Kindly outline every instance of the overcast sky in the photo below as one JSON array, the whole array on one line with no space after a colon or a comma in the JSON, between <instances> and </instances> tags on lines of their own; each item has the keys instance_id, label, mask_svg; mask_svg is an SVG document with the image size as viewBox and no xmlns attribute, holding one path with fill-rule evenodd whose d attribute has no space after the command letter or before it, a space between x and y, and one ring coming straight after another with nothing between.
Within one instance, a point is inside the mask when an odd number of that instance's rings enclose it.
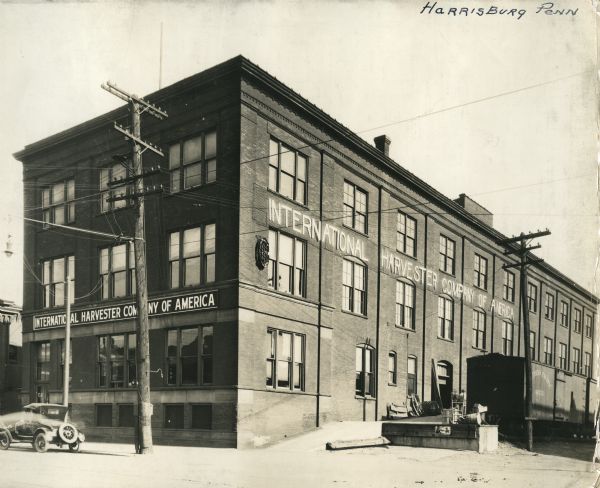
<instances>
[{"instance_id":1,"label":"overcast sky","mask_svg":"<svg viewBox=\"0 0 600 488\"><path fill-rule=\"evenodd\" d=\"M0 124L0 152L5 191L0 192L0 247L11 233L17 253L10 259L0 254L1 277L0 296L21 303L22 249L22 167L11 155L31 143L117 107L120 101L99 88L109 78L128 90L143 95L158 89L161 22L163 26L163 87L239 54L243 54L368 141L385 132L392 140L390 157L452 199L464 192L494 213L495 227L506 235L548 227L553 234L543 239L539 256L593 292L598 243L596 43L596 22L591 2L570 0L555 3L556 8L578 9L577 14L559 16L536 12L541 1L437 1L434 11L421 13L427 1L365 2L144 2L0 3L0 99L3 115ZM487 13L492 6L527 10L521 17L494 14L476 15L479 6ZM451 8L469 7L469 15L459 17L446 13Z\"/></svg>"}]
</instances>

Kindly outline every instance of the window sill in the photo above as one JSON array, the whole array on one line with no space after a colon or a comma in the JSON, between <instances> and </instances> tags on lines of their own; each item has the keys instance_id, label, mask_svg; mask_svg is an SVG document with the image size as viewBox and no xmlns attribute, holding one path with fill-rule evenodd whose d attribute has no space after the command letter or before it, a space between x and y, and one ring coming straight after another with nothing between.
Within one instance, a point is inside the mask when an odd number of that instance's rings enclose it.
<instances>
[{"instance_id":1,"label":"window sill","mask_svg":"<svg viewBox=\"0 0 600 488\"><path fill-rule=\"evenodd\" d=\"M368 229L368 227L366 232L364 232L353 227L349 226L346 224L342 224L342 228L343 226L344 228L352 231L368 239L369 238Z\"/></svg>"},{"instance_id":2,"label":"window sill","mask_svg":"<svg viewBox=\"0 0 600 488\"><path fill-rule=\"evenodd\" d=\"M296 205L303 208L304 210L309 211L311 211L310 210L306 203L301 203L267 187L267 189L268 193L276 196L288 202Z\"/></svg>"},{"instance_id":3,"label":"window sill","mask_svg":"<svg viewBox=\"0 0 600 488\"><path fill-rule=\"evenodd\" d=\"M271 287L267 286L267 289L283 297L286 297L295 299L303 301L308 301L306 297L307 296L298 295L281 291Z\"/></svg>"},{"instance_id":4,"label":"window sill","mask_svg":"<svg viewBox=\"0 0 600 488\"><path fill-rule=\"evenodd\" d=\"M401 330L409 332L416 333L416 329L415 328L411 328L395 324L394 325L395 327Z\"/></svg>"},{"instance_id":5,"label":"window sill","mask_svg":"<svg viewBox=\"0 0 600 488\"><path fill-rule=\"evenodd\" d=\"M374 397L369 395L365 396L361 396L361 395L355 393L355 399L362 400L370 401L374 401L377 399Z\"/></svg>"},{"instance_id":6,"label":"window sill","mask_svg":"<svg viewBox=\"0 0 600 488\"><path fill-rule=\"evenodd\" d=\"M174 197L201 189L207 187L214 185L218 182L218 178L213 181L205 183L195 186L188 188L182 189L175 192L165 191L162 195L167 198Z\"/></svg>"},{"instance_id":7,"label":"window sill","mask_svg":"<svg viewBox=\"0 0 600 488\"><path fill-rule=\"evenodd\" d=\"M307 394L308 393L304 390L298 389L292 389L294 390L283 388L274 388L266 385L265 390L266 392L277 393L303 395Z\"/></svg>"},{"instance_id":8,"label":"window sill","mask_svg":"<svg viewBox=\"0 0 600 488\"><path fill-rule=\"evenodd\" d=\"M449 339L438 335L437 338L440 340L442 340L446 342L453 343L454 343L454 339Z\"/></svg>"},{"instance_id":9,"label":"window sill","mask_svg":"<svg viewBox=\"0 0 600 488\"><path fill-rule=\"evenodd\" d=\"M487 349L478 347L476 346L472 346L472 349L479 351L483 353L487 353L488 352Z\"/></svg>"},{"instance_id":10,"label":"window sill","mask_svg":"<svg viewBox=\"0 0 600 488\"><path fill-rule=\"evenodd\" d=\"M366 319L368 319L368 316L355 312L343 309L341 309L341 312L347 314L361 318Z\"/></svg>"},{"instance_id":11,"label":"window sill","mask_svg":"<svg viewBox=\"0 0 600 488\"><path fill-rule=\"evenodd\" d=\"M443 270L444 269L439 269L439 273L440 272L445 275L451 277L455 279L457 279L456 274L452 272L453 273Z\"/></svg>"},{"instance_id":12,"label":"window sill","mask_svg":"<svg viewBox=\"0 0 600 488\"><path fill-rule=\"evenodd\" d=\"M414 260L418 262L418 259L416 255L412 255L401 250L397 248L396 247L396 251L404 256Z\"/></svg>"},{"instance_id":13,"label":"window sill","mask_svg":"<svg viewBox=\"0 0 600 488\"><path fill-rule=\"evenodd\" d=\"M397 383L388 383L388 386L393 387L397 387Z\"/></svg>"},{"instance_id":14,"label":"window sill","mask_svg":"<svg viewBox=\"0 0 600 488\"><path fill-rule=\"evenodd\" d=\"M488 291L487 287L483 288L485 287L480 287L474 284L473 285L474 288L483 292L488 293Z\"/></svg>"}]
</instances>

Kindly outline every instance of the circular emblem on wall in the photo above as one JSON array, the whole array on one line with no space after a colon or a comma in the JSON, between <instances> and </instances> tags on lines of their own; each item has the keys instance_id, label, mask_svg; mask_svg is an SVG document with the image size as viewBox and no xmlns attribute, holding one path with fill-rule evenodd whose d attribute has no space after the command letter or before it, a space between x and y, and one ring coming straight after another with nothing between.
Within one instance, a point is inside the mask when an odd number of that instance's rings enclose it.
<instances>
[{"instance_id":1,"label":"circular emblem on wall","mask_svg":"<svg viewBox=\"0 0 600 488\"><path fill-rule=\"evenodd\" d=\"M259 269L264 269L267 264L269 260L269 244L268 240L264 237L258 237L255 248L255 254L256 264Z\"/></svg>"}]
</instances>

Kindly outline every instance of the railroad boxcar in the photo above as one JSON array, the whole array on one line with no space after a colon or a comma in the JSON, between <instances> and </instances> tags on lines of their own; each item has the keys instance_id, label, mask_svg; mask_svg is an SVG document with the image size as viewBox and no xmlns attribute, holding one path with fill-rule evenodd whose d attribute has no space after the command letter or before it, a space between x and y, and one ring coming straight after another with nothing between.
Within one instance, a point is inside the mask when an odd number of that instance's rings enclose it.
<instances>
[{"instance_id":1,"label":"railroad boxcar","mask_svg":"<svg viewBox=\"0 0 600 488\"><path fill-rule=\"evenodd\" d=\"M550 429L555 432L580 434L592 426L595 403L593 399L596 394L596 380L536 362L532 362L532 393L534 428L541 434ZM502 432L510 433L521 428L525 417L525 358L492 353L467 359L467 405L470 410L477 403L488 407L487 419L492 423L498 423Z\"/></svg>"}]
</instances>

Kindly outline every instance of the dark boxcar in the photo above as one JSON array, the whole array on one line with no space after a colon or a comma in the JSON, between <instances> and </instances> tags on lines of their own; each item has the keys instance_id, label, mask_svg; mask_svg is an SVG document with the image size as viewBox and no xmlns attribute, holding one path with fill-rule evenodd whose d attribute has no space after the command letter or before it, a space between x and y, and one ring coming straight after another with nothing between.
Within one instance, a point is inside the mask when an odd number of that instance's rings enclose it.
<instances>
[{"instance_id":1,"label":"dark boxcar","mask_svg":"<svg viewBox=\"0 0 600 488\"><path fill-rule=\"evenodd\" d=\"M469 410L476 403L488 406L487 419L498 423L502 426L521 422L525 416L525 359L521 357L512 357L499 354L488 354L467 359L467 403ZM532 399L533 405L532 416L538 422L557 421L580 425L590 422L590 390L595 383L581 375L574 374L537 362L532 362Z\"/></svg>"}]
</instances>

